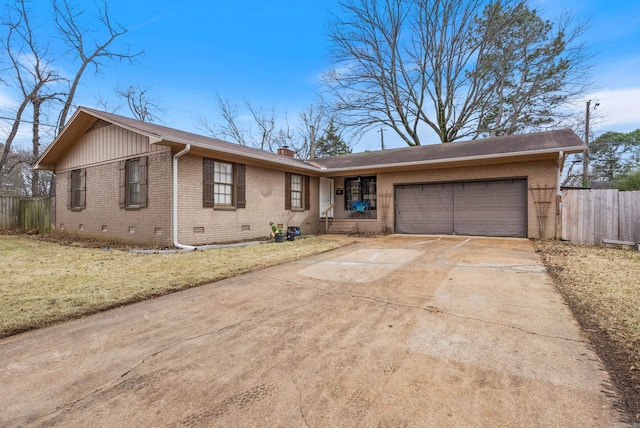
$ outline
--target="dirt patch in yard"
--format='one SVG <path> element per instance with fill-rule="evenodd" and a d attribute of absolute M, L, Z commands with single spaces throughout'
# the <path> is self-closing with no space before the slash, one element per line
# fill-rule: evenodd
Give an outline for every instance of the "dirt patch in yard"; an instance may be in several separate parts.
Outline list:
<path fill-rule="evenodd" d="M 543 260 L 548 270 L 552 275 L 559 290 L 603 361 L 623 400 L 622 404 L 635 422 L 640 422 L 640 252 L 616 248 L 581 247 L 555 242 L 535 242 L 536 250 L 542 253 Z"/>

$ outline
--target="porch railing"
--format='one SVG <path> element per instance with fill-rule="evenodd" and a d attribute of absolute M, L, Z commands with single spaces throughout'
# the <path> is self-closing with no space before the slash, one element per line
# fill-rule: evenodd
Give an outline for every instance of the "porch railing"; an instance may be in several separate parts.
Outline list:
<path fill-rule="evenodd" d="M 325 231 L 327 231 L 329 226 L 328 223 L 329 218 L 328 215 L 327 215 L 330 210 L 334 208 L 335 204 L 335 202 L 328 207 L 328 208 L 321 212 L 321 215 L 324 215 L 325 219 Z"/>

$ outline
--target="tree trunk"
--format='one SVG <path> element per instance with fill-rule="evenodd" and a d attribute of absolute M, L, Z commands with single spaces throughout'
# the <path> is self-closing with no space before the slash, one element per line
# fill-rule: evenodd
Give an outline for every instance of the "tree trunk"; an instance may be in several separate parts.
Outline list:
<path fill-rule="evenodd" d="M 32 129 L 33 133 L 32 142 L 32 158 L 33 156 L 32 164 L 36 162 L 39 156 L 39 149 L 40 145 L 39 140 L 39 125 L 40 107 L 42 102 L 41 98 L 36 97 L 32 100 L 33 110 L 33 122 Z M 32 169 L 31 188 L 32 197 L 36 197 L 39 196 L 39 171 Z"/>

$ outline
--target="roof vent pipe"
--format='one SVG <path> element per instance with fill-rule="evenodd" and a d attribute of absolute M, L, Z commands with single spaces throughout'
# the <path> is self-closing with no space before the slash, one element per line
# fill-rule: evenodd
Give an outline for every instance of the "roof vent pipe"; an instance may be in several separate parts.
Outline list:
<path fill-rule="evenodd" d="M 184 149 L 173 156 L 173 189 L 172 194 L 173 198 L 172 203 L 172 240 L 175 247 L 188 250 L 195 250 L 196 247 L 187 245 L 183 245 L 178 242 L 178 159 L 190 151 L 191 145 L 188 143 Z"/>

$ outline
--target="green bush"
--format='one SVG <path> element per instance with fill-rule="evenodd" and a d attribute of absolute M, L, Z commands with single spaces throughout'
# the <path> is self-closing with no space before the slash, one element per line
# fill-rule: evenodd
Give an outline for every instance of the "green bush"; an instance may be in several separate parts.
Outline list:
<path fill-rule="evenodd" d="M 621 191 L 631 191 L 640 190 L 640 170 L 632 172 L 618 178 L 614 183 L 614 187 Z"/>

